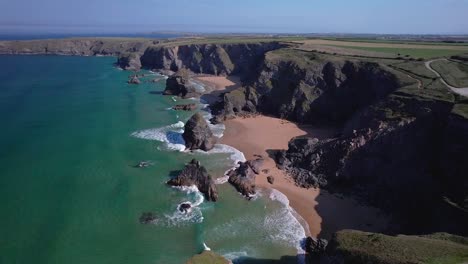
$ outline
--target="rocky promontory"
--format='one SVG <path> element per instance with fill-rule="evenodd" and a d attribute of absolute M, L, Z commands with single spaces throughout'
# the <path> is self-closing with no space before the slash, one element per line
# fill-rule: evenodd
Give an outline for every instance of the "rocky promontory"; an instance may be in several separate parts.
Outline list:
<path fill-rule="evenodd" d="M 193 150 L 200 149 L 204 151 L 212 150 L 216 142 L 216 138 L 213 134 L 207 122 L 204 118 L 201 113 L 198 112 L 191 117 L 187 122 L 184 128 L 183 138 L 185 141 L 186 148 Z"/>
<path fill-rule="evenodd" d="M 189 163 L 188 163 L 182 171 L 174 178 L 168 181 L 167 184 L 174 186 L 196 186 L 199 191 L 203 193 L 208 201 L 216 201 L 218 198 L 218 194 L 216 186 L 214 181 L 207 171 L 205 167 L 201 166 L 199 161 L 194 159 Z"/>

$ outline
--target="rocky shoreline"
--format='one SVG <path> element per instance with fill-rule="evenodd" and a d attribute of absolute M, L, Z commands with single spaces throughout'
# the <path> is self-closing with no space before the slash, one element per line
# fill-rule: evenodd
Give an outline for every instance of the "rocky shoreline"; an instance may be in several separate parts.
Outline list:
<path fill-rule="evenodd" d="M 468 115 L 464 112 L 467 104 L 466 100 L 455 96 L 443 88 L 421 89 L 413 79 L 377 61 L 321 54 L 293 49 L 280 42 L 241 44 L 191 44 L 176 46 L 162 46 L 156 41 L 134 41 L 74 40 L 58 40 L 15 42 L 0 42 L 0 54 L 60 54 L 85 56 L 106 55 L 118 56 L 117 65 L 126 70 L 155 69 L 179 72 L 167 80 L 168 88 L 165 94 L 187 97 L 196 93 L 187 86 L 185 74 L 192 72 L 219 75 L 239 75 L 244 86 L 221 94 L 218 101 L 211 105 L 217 123 L 239 116 L 261 113 L 304 124 L 332 125 L 340 129 L 333 138 L 324 140 L 305 137 L 292 139 L 287 150 L 276 152 L 275 159 L 279 167 L 291 174 L 297 185 L 307 188 L 318 187 L 331 191 L 354 196 L 393 215 L 392 227 L 387 233 L 427 234 L 442 231 L 468 236 L 468 181 L 466 177 L 468 144 Z M 217 193 L 212 178 L 198 162 L 192 160 L 177 178 L 171 179 L 169 184 L 177 186 L 196 185 L 208 200 L 217 200 Z M 186 125 L 184 135 L 189 149 L 210 150 L 215 142 L 204 118 L 195 115 Z M 250 163 L 242 163 L 237 169 L 230 172 L 230 181 L 242 193 L 248 196 L 254 192 L 255 166 Z M 336 238 L 325 250 L 339 252 Z M 352 233 L 353 237 L 366 238 L 360 234 Z M 147 214 L 142 220 L 152 220 Z"/>

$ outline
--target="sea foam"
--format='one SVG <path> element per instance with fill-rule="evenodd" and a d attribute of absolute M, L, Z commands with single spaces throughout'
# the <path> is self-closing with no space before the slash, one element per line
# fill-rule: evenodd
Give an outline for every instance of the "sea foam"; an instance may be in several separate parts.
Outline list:
<path fill-rule="evenodd" d="M 149 129 L 138 131 L 131 134 L 133 137 L 150 140 L 154 140 L 165 143 L 165 146 L 170 150 L 184 151 L 186 149 L 184 140 L 182 136 L 183 133 L 184 123 L 180 121 L 176 123 L 168 126 L 165 126 L 161 128 Z"/>
<path fill-rule="evenodd" d="M 184 187 L 173 187 L 186 193 L 188 200 L 179 203 L 175 209 L 171 214 L 164 214 L 165 220 L 163 224 L 169 226 L 180 226 L 195 223 L 199 223 L 203 222 L 203 215 L 200 206 L 204 201 L 204 195 L 200 192 L 196 186 Z M 184 212 L 180 210 L 181 204 L 190 204 L 191 206 L 190 210 Z"/>

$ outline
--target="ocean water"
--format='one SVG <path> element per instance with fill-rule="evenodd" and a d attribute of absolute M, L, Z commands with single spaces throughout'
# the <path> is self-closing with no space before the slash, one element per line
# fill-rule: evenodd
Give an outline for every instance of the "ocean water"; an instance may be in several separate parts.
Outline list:
<path fill-rule="evenodd" d="M 243 159 L 242 154 L 227 146 L 219 145 L 209 153 L 182 153 L 181 131 L 183 124 L 192 114 L 169 110 L 172 105 L 183 102 L 175 98 L 162 96 L 160 92 L 164 89 L 164 81 L 136 86 L 125 84 L 129 73 L 113 67 L 114 57 L 0 56 L 0 253 L 0 263 L 68 263 L 114 263 L 180 263 L 203 250 L 205 244 L 214 251 L 242 264 L 242 256 L 263 259 L 279 259 L 283 256 L 297 255 L 300 240 L 304 237 L 304 230 L 291 212 L 286 198 L 279 192 L 262 191 L 254 201 L 246 201 L 228 184 L 219 184 L 220 201 L 216 203 L 206 202 L 196 188 L 170 188 L 165 184 L 172 172 L 183 168 L 184 164 L 194 158 L 199 159 L 220 183 L 224 182 L 223 175 L 238 160 Z M 158 222 L 148 225 L 141 225 L 138 219 L 143 212 L 152 212 L 158 216 Z M 190 213 L 182 214 L 176 209 L 181 202 L 191 202 L 194 207 Z M 133 168 L 140 161 L 147 161 L 152 165 L 146 168 Z M 222 136 L 223 126 L 212 127 L 218 136 Z"/>

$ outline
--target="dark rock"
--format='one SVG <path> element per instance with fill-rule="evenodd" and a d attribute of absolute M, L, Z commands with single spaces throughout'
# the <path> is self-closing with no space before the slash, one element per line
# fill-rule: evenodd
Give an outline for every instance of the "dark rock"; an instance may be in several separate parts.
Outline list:
<path fill-rule="evenodd" d="M 140 223 L 143 224 L 152 224 L 158 221 L 158 218 L 153 213 L 149 212 L 145 212 L 144 214 L 143 212 L 139 219 Z"/>
<path fill-rule="evenodd" d="M 184 213 L 188 212 L 191 208 L 192 207 L 190 203 L 183 203 L 181 204 L 180 204 L 178 209 L 179 209 L 180 212 L 184 212 Z"/>
<path fill-rule="evenodd" d="M 136 75 L 131 77 L 130 78 L 128 81 L 129 84 L 140 84 L 141 82 L 137 76 Z"/>
<path fill-rule="evenodd" d="M 274 184 L 275 178 L 272 176 L 267 176 L 267 180 L 270 184 Z"/>
<path fill-rule="evenodd" d="M 185 143 L 186 147 L 191 150 L 201 149 L 202 150 L 207 151 L 211 150 L 214 146 L 216 142 L 216 138 L 214 137 L 212 132 L 208 124 L 204 118 L 200 113 L 196 113 L 189 119 L 185 125 L 183 136 Z"/>
<path fill-rule="evenodd" d="M 189 71 L 185 69 L 181 69 L 175 74 L 169 77 L 166 81 L 166 88 L 163 93 L 165 95 L 172 95 L 179 96 L 183 98 L 195 97 L 199 95 L 195 89 L 190 83 L 189 79 L 190 75 Z"/>
<path fill-rule="evenodd" d="M 194 159 L 188 164 L 187 164 L 180 174 L 176 177 L 168 181 L 167 184 L 174 186 L 197 186 L 198 190 L 203 193 L 208 201 L 216 201 L 218 197 L 217 189 L 214 181 L 205 168 L 206 167 L 201 166 L 199 161 Z"/>
<path fill-rule="evenodd" d="M 248 165 L 253 171 L 256 175 L 260 174 L 261 168 L 263 166 L 264 160 L 263 158 L 258 158 L 254 160 L 251 160 L 247 161 Z"/>
<path fill-rule="evenodd" d="M 244 162 L 239 162 L 239 167 L 228 172 L 227 176 L 229 176 L 229 181 L 236 189 L 238 191 L 245 196 L 250 197 L 256 193 L 255 187 L 256 189 L 255 182 L 256 174 L 254 168 L 257 170 L 259 165 L 264 160 L 258 159 L 257 160 Z"/>
<path fill-rule="evenodd" d="M 193 111 L 197 109 L 197 105 L 195 104 L 184 104 L 182 105 L 176 105 L 172 107 L 173 110 L 188 111 Z"/>
<path fill-rule="evenodd" d="M 327 240 L 323 239 L 319 239 L 311 237 L 307 237 L 305 243 L 305 250 L 308 254 L 315 255 L 320 255 L 324 253 L 326 249 L 328 242 Z"/>
<path fill-rule="evenodd" d="M 125 70 L 131 70 L 136 71 L 140 70 L 141 66 L 140 55 L 137 53 L 123 53 L 118 57 L 117 64 L 119 67 Z"/>

